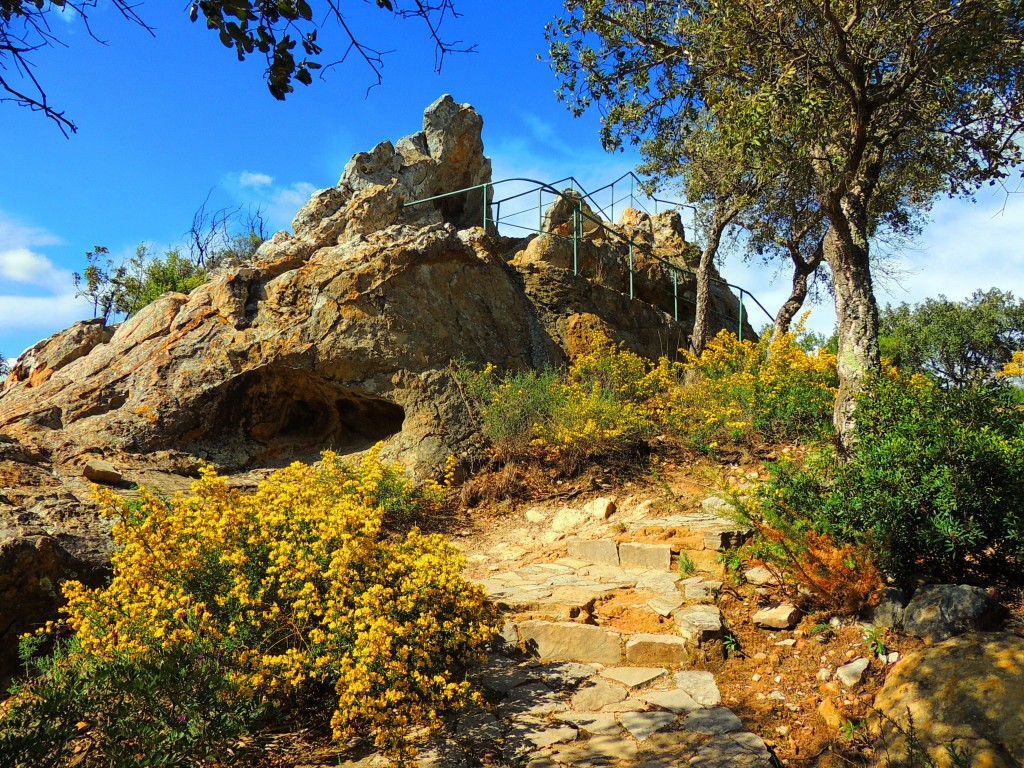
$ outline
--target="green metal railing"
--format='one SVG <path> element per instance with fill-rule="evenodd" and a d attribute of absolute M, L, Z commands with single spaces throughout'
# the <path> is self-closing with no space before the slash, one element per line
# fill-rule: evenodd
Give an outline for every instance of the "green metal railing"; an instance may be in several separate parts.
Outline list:
<path fill-rule="evenodd" d="M 404 207 L 412 207 L 459 195 L 480 191 L 482 200 L 482 227 L 486 231 L 492 226 L 496 232 L 499 226 L 537 234 L 543 233 L 544 193 L 572 202 L 572 234 L 567 236 L 551 232 L 547 234 L 573 240 L 572 267 L 574 276 L 580 273 L 580 244 L 584 236 L 585 222 L 589 221 L 625 245 L 628 253 L 628 286 L 630 299 L 636 299 L 634 284 L 635 253 L 639 252 L 665 266 L 671 274 L 672 286 L 671 292 L 674 321 L 679 322 L 679 301 L 695 304 L 679 294 L 679 279 L 682 274 L 696 276 L 696 272 L 673 263 L 659 256 L 644 244 L 637 242 L 610 224 L 614 219 L 615 205 L 628 199 L 630 207 L 651 213 L 643 203 L 643 199 L 652 201 L 656 216 L 659 204 L 675 209 L 694 206 L 636 193 L 636 188 L 642 182 L 632 171 L 593 192 L 587 192 L 576 178 L 571 176 L 549 183 L 522 177 L 515 177 L 473 186 L 406 203 Z M 714 315 L 737 324 L 737 335 L 742 341 L 744 320 L 744 297 L 748 297 L 773 323 L 775 318 L 757 299 L 754 295 L 742 287 L 717 278 L 712 278 L 712 283 L 738 291 L 738 309 L 736 318 L 711 310 Z M 536 229 L 511 221 L 534 211 L 534 205 L 502 216 L 500 206 L 537 193 L 537 225 Z M 532 185 L 529 189 L 498 200 L 491 199 L 494 189 L 500 185 L 514 183 Z M 628 178 L 630 192 L 617 199 L 615 195 L 616 184 L 622 188 Z M 596 195 L 609 190 L 610 200 L 607 206 L 600 205 Z M 555 185 L 570 184 L 568 194 Z M 584 201 L 594 214 L 583 208 Z"/>

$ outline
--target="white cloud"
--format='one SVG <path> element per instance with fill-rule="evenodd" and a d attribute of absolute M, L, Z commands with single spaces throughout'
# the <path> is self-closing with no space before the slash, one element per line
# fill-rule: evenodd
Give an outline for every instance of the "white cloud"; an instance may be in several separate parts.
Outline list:
<path fill-rule="evenodd" d="M 6 334 L 17 334 L 39 331 L 48 334 L 70 325 L 74 322 L 91 316 L 91 308 L 84 299 L 75 297 L 74 291 L 70 290 L 46 296 L 0 295 L 0 337 Z M 3 354 L 12 356 L 20 350 L 3 349 Z"/>
<path fill-rule="evenodd" d="M 243 171 L 239 176 L 238 182 L 241 187 L 252 187 L 256 188 L 268 186 L 273 184 L 273 177 L 267 174 L 263 173 L 247 171 Z"/>
<path fill-rule="evenodd" d="M 12 281 L 48 287 L 68 284 L 71 277 L 67 270 L 59 269 L 48 258 L 25 247 L 18 247 L 0 251 L 0 275 Z"/>
<path fill-rule="evenodd" d="M 286 185 L 265 184 L 259 187 L 242 188 L 239 192 L 242 203 L 254 209 L 259 208 L 271 233 L 285 229 L 290 229 L 291 223 L 299 209 L 305 204 L 317 189 L 313 184 L 299 181 Z"/>

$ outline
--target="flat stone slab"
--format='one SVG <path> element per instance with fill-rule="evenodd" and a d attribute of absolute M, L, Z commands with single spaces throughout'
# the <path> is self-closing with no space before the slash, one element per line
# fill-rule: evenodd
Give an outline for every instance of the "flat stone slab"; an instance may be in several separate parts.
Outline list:
<path fill-rule="evenodd" d="M 677 687 L 688 694 L 703 707 L 715 707 L 721 700 L 721 694 L 712 673 L 704 671 L 687 670 L 675 673 L 674 680 Z"/>
<path fill-rule="evenodd" d="M 636 574 L 625 570 L 617 566 L 605 565 L 598 564 L 580 568 L 578 572 L 580 576 L 585 576 L 589 578 L 605 584 L 612 583 L 628 586 L 634 586 L 636 582 Z"/>
<path fill-rule="evenodd" d="M 95 483 L 99 483 L 111 485 L 118 485 L 122 480 L 122 475 L 111 462 L 100 459 L 90 459 L 82 469 L 82 473 L 85 478 Z"/>
<path fill-rule="evenodd" d="M 668 671 L 662 667 L 643 667 L 629 666 L 627 667 L 608 667 L 601 671 L 601 676 L 622 684 L 631 689 L 639 687 L 666 675 Z"/>
<path fill-rule="evenodd" d="M 690 768 L 758 768 L 768 768 L 771 764 L 771 756 L 762 739 L 754 734 L 747 732 L 725 734 L 715 737 L 698 751 L 690 763 Z"/>
<path fill-rule="evenodd" d="M 671 689 L 647 692 L 636 697 L 636 698 L 653 706 L 676 713 L 688 713 L 701 708 L 701 705 L 686 692 L 679 689 Z"/>
<path fill-rule="evenodd" d="M 594 676 L 597 672 L 596 665 L 573 662 L 555 662 L 544 664 L 534 667 L 532 671 L 548 686 L 554 688 L 576 688 L 580 682 Z"/>
<path fill-rule="evenodd" d="M 628 664 L 647 665 L 659 665 L 680 666 L 688 662 L 690 650 L 685 638 L 672 635 L 647 633 L 641 633 L 632 636 L 626 643 L 626 660 Z"/>
<path fill-rule="evenodd" d="M 679 592 L 677 584 L 678 584 L 680 577 L 675 574 L 662 571 L 649 571 L 638 576 L 635 587 L 637 591 L 648 591 L 657 593 L 672 597 L 678 596 Z"/>
<path fill-rule="evenodd" d="M 574 539 L 568 542 L 568 553 L 570 558 L 593 563 L 619 567 L 618 547 L 612 539 L 596 539 L 592 540 Z"/>
<path fill-rule="evenodd" d="M 606 706 L 620 702 L 626 699 L 628 694 L 626 687 L 602 678 L 594 678 L 589 685 L 580 689 L 572 696 L 571 705 L 573 710 L 581 712 L 597 712 Z"/>
<path fill-rule="evenodd" d="M 800 620 L 801 612 L 795 605 L 785 603 L 773 608 L 765 608 L 755 613 L 752 620 L 756 627 L 769 629 L 789 629 L 795 626 Z"/>
<path fill-rule="evenodd" d="M 646 605 L 663 617 L 668 617 L 683 605 L 683 601 L 682 597 L 659 596 L 648 601 Z"/>
<path fill-rule="evenodd" d="M 496 714 L 500 717 L 505 719 L 527 715 L 537 716 L 550 714 L 568 709 L 567 705 L 562 696 L 552 691 L 541 683 L 528 683 L 510 690 L 505 699 L 496 709 Z"/>
<path fill-rule="evenodd" d="M 580 730 L 592 735 L 616 735 L 621 734 L 621 728 L 614 713 L 608 712 L 582 712 L 570 711 L 554 714 L 555 719 L 572 724 Z"/>
<path fill-rule="evenodd" d="M 684 590 L 684 595 L 687 600 L 707 600 L 712 601 L 717 600 L 723 583 L 719 581 L 703 580 L 698 582 L 685 585 Z"/>
<path fill-rule="evenodd" d="M 696 732 L 716 735 L 741 731 L 743 727 L 741 720 L 730 710 L 723 707 L 708 709 L 703 709 L 692 712 L 683 720 L 683 727 Z"/>
<path fill-rule="evenodd" d="M 699 645 L 719 638 L 722 633 L 722 625 L 721 614 L 717 606 L 707 605 L 684 606 L 673 615 L 678 629 L 681 635 Z"/>
<path fill-rule="evenodd" d="M 747 570 L 743 573 L 744 579 L 750 584 L 757 586 L 778 586 L 780 583 L 779 578 L 771 570 L 764 566 L 756 566 Z"/>
<path fill-rule="evenodd" d="M 617 665 L 622 661 L 621 635 L 600 627 L 572 622 L 549 622 L 532 620 L 519 623 L 518 628 L 521 641 L 529 652 L 543 659 L 552 660 L 600 663 L 610 665 Z"/>
<path fill-rule="evenodd" d="M 644 741 L 655 733 L 666 728 L 675 723 L 677 715 L 670 712 L 651 711 L 647 712 L 629 712 L 620 714 L 618 718 L 621 725 L 638 741 Z"/>
<path fill-rule="evenodd" d="M 575 766 L 605 765 L 610 760 L 634 761 L 639 750 L 636 743 L 630 739 L 614 736 L 599 735 L 586 740 L 567 745 L 558 745 L 550 756 L 559 763 Z"/>
<path fill-rule="evenodd" d="M 573 741 L 577 738 L 578 733 L 576 728 L 568 724 L 554 725 L 548 721 L 540 719 L 524 718 L 512 721 L 505 736 L 502 757 L 509 762 L 514 762 L 534 751 L 555 744 Z"/>
<path fill-rule="evenodd" d="M 621 567 L 625 569 L 654 569 L 664 571 L 669 571 L 671 564 L 671 547 L 667 544 L 649 544 L 625 542 L 619 545 L 619 559 Z"/>

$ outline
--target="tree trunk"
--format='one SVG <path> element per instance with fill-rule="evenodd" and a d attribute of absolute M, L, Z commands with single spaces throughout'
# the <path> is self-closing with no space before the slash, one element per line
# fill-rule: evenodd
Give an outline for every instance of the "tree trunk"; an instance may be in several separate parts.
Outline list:
<path fill-rule="evenodd" d="M 824 241 L 824 256 L 832 270 L 838 326 L 838 373 L 840 386 L 834 412 L 834 423 L 842 445 L 848 449 L 853 443 L 855 399 L 869 377 L 880 370 L 878 335 L 878 311 L 872 287 L 867 236 L 867 211 L 862 196 L 849 194 L 828 213 L 830 225 Z"/>
<path fill-rule="evenodd" d="M 705 246 L 702 252 L 697 272 L 696 303 L 692 342 L 693 352 L 698 355 L 702 354 L 708 342 L 708 316 L 710 301 L 710 283 L 715 257 L 725 229 L 738 214 L 736 206 L 717 203 Z"/>
<path fill-rule="evenodd" d="M 823 256 L 823 246 L 824 240 L 819 240 L 817 247 L 809 259 L 804 260 L 798 249 L 791 250 L 790 254 L 794 267 L 791 294 L 778 312 L 773 326 L 771 342 L 775 342 L 789 330 L 793 319 L 803 306 L 808 292 L 808 280 L 821 263 Z"/>

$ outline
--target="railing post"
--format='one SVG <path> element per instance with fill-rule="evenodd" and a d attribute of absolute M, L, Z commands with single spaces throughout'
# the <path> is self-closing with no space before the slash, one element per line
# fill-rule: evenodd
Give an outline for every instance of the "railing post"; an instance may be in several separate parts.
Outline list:
<path fill-rule="evenodd" d="M 538 188 L 538 233 L 542 232 L 543 226 L 543 189 Z"/>
<path fill-rule="evenodd" d="M 482 188 L 482 198 L 483 202 L 482 206 L 483 216 L 483 229 L 486 234 L 487 227 L 487 217 L 488 201 L 487 194 L 488 186 L 485 184 Z"/>
<path fill-rule="evenodd" d="M 615 200 L 614 181 L 611 185 L 611 200 L 610 211 L 611 223 L 615 224 L 614 212 L 615 204 Z"/>
<path fill-rule="evenodd" d="M 629 246 L 629 295 L 631 300 L 634 299 L 634 262 L 633 243 L 630 239 Z"/>
<path fill-rule="evenodd" d="M 630 177 L 630 207 L 635 208 L 634 191 L 634 179 L 632 175 Z"/>
<path fill-rule="evenodd" d="M 579 205 L 573 207 L 573 271 L 574 275 L 578 275 L 578 240 L 579 218 Z"/>
<path fill-rule="evenodd" d="M 678 272 L 674 268 L 672 271 L 673 283 L 674 321 L 678 323 L 679 322 L 678 301 Z"/>
<path fill-rule="evenodd" d="M 744 290 L 740 287 L 739 292 L 738 326 L 738 340 L 742 342 L 743 336 L 743 302 Z"/>

